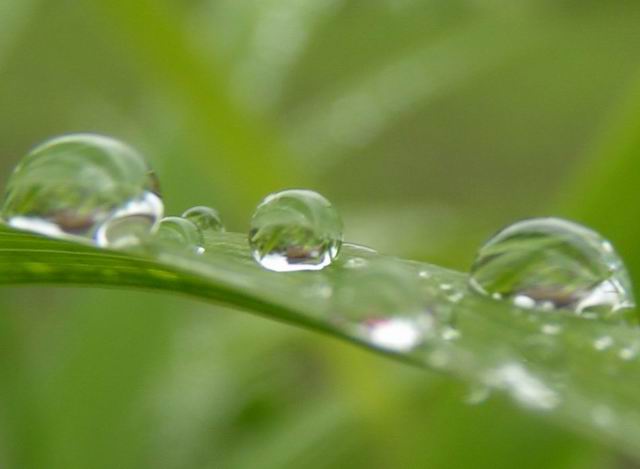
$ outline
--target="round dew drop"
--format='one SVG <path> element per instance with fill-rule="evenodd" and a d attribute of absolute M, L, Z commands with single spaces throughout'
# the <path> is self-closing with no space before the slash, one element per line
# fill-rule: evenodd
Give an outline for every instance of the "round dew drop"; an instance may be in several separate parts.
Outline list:
<path fill-rule="evenodd" d="M 544 309 L 548 311 L 562 309 L 570 310 L 579 315 L 607 318 L 618 316 L 614 313 L 635 306 L 630 279 L 623 262 L 610 243 L 594 231 L 572 222 L 555 218 L 541 218 L 522 221 L 509 226 L 498 233 L 482 246 L 471 269 L 470 284 L 473 289 L 482 294 L 497 298 L 508 299 L 521 307 Z"/>
<path fill-rule="evenodd" d="M 167 245 L 174 247 L 185 248 L 199 254 L 204 253 L 203 244 L 203 238 L 202 234 L 196 225 L 192 222 L 186 219 L 179 217 L 165 217 L 160 222 L 157 230 L 153 238 L 156 243 Z"/>
<path fill-rule="evenodd" d="M 252 217 L 249 238 L 251 252 L 255 260 L 265 268 L 273 271 L 284 272 L 306 270 L 319 270 L 329 265 L 337 258 L 342 242 L 342 222 L 338 213 L 328 200 L 316 192 L 305 190 L 287 190 L 267 196 L 256 209 Z"/>
<path fill-rule="evenodd" d="M 164 210 L 156 177 L 142 156 L 129 146 L 112 138 L 91 134 L 73 134 L 52 139 L 38 146 L 22 159 L 8 181 L 6 195 L 2 209 L 2 218 L 11 226 L 53 237 L 88 241 L 100 246 L 117 248 L 139 243 L 148 237 L 162 216 Z"/>
<path fill-rule="evenodd" d="M 203 235 L 224 232 L 225 229 L 218 211 L 212 208 L 204 206 L 196 206 L 185 211 L 182 215 L 182 217 L 190 221 L 196 225 Z"/>

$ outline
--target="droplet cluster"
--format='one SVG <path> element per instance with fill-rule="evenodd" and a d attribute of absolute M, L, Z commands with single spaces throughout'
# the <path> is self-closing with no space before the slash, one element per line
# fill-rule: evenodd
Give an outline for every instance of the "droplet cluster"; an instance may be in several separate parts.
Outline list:
<path fill-rule="evenodd" d="M 313 299 L 321 297 L 330 307 L 333 324 L 359 340 L 386 351 L 404 353 L 419 349 L 435 337 L 450 345 L 462 336 L 451 320 L 450 312 L 469 295 L 462 283 L 439 282 L 435 271 L 400 265 L 362 246 L 346 244 L 347 258 L 337 263 L 343 246 L 343 225 L 338 211 L 325 197 L 313 191 L 297 189 L 271 193 L 258 205 L 250 220 L 248 243 L 251 256 L 264 269 L 277 272 L 320 271 L 332 265 L 334 283 L 316 274 L 307 274 L 312 292 L 302 287 L 300 295 Z M 185 256 L 201 256 L 225 234 L 225 227 L 217 210 L 204 206 L 191 207 L 179 216 L 164 216 L 164 207 L 156 175 L 141 154 L 129 146 L 112 138 L 90 134 L 77 134 L 54 138 L 37 147 L 25 156 L 9 178 L 1 218 L 10 226 L 51 237 L 90 243 L 103 248 L 124 249 L 142 246 L 176 251 Z M 471 291 L 487 297 L 544 313 L 564 311 L 587 318 L 617 318 L 620 312 L 635 305 L 630 279 L 624 264 L 610 242 L 592 230 L 572 222 L 555 218 L 541 218 L 517 222 L 500 231 L 480 248 L 469 276 Z M 510 367 L 496 374 L 499 386 L 510 388 L 520 370 Z M 563 332 L 560 326 L 549 323 L 541 326 L 541 336 L 547 340 Z M 435 367 L 450 359 L 444 348 L 429 355 Z M 444 311 L 424 302 L 425 297 L 435 298 L 449 309 Z M 636 355 L 636 349 L 619 352 L 625 359 Z M 604 350 L 609 346 L 603 337 L 594 346 Z"/>

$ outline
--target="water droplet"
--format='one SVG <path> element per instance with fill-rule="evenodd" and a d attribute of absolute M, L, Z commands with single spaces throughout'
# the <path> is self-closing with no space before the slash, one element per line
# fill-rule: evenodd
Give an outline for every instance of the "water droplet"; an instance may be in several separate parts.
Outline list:
<path fill-rule="evenodd" d="M 638 352 L 637 348 L 631 347 L 625 347 L 619 350 L 618 356 L 623 360 L 628 361 L 633 359 L 637 356 Z"/>
<path fill-rule="evenodd" d="M 413 349 L 422 339 L 420 330 L 416 325 L 415 321 L 409 318 L 384 318 L 380 319 L 370 319 L 365 325 L 370 341 L 378 346 L 382 348 L 400 351 L 407 351 Z"/>
<path fill-rule="evenodd" d="M 609 407 L 602 405 L 598 405 L 592 409 L 591 414 L 594 423 L 599 426 L 604 428 L 613 426 L 615 419 L 615 415 L 613 411 Z"/>
<path fill-rule="evenodd" d="M 153 238 L 154 242 L 175 247 L 186 248 L 198 254 L 204 251 L 202 247 L 203 242 L 203 238 L 201 233 L 198 229 L 195 224 L 188 220 L 180 217 L 165 217 L 160 222 L 156 233 Z"/>
<path fill-rule="evenodd" d="M 147 240 L 154 226 L 164 210 L 162 202 L 156 195 L 150 192 L 145 192 L 140 196 L 130 200 L 117 210 L 103 223 L 99 226 L 94 236 L 96 243 L 100 246 L 118 249 L 138 245 L 142 241 Z"/>
<path fill-rule="evenodd" d="M 516 295 L 513 299 L 513 303 L 517 306 L 521 308 L 532 309 L 530 308 L 535 308 L 536 304 L 535 300 L 525 295 Z"/>
<path fill-rule="evenodd" d="M 562 331 L 562 327 L 558 324 L 554 324 L 549 323 L 545 324 L 541 327 L 541 332 L 547 335 L 557 335 Z"/>
<path fill-rule="evenodd" d="M 53 237 L 92 242 L 101 246 L 117 248 L 139 243 L 149 236 L 163 212 L 163 204 L 159 196 L 157 180 L 142 156 L 126 144 L 110 138 L 91 134 L 75 134 L 52 139 L 35 148 L 18 165 L 8 181 L 6 196 L 2 210 L 3 219 L 11 226 Z"/>
<path fill-rule="evenodd" d="M 459 302 L 464 298 L 464 294 L 461 292 L 457 292 L 450 294 L 447 298 L 450 302 L 454 303 L 458 303 Z"/>
<path fill-rule="evenodd" d="M 545 410 L 550 410 L 556 407 L 560 402 L 558 394 L 536 376 L 530 373 L 521 363 L 514 362 L 504 364 L 489 372 L 485 378 L 487 385 L 503 389 L 511 394 L 517 401 L 526 406 L 534 409 Z"/>
<path fill-rule="evenodd" d="M 338 255 L 342 242 L 342 222 L 335 208 L 321 195 L 309 190 L 288 190 L 268 195 L 257 208 L 252 218 L 249 242 L 254 259 L 267 269 L 280 272 L 307 270 L 319 270 L 329 265 Z"/>
<path fill-rule="evenodd" d="M 367 265 L 367 260 L 363 258 L 359 257 L 354 257 L 349 259 L 344 263 L 344 267 L 349 268 L 359 268 L 363 267 Z"/>
<path fill-rule="evenodd" d="M 613 340 L 610 336 L 604 336 L 597 338 L 594 342 L 594 348 L 599 351 L 603 351 L 609 348 L 613 345 L 614 341 Z"/>
<path fill-rule="evenodd" d="M 334 288 L 333 319 L 337 326 L 356 336 L 378 348 L 398 352 L 407 352 L 417 348 L 432 336 L 434 329 L 434 318 L 426 309 L 422 300 L 418 278 L 411 269 L 405 269 L 392 263 L 381 259 L 370 261 L 365 267 L 358 269 L 346 269 L 341 271 Z"/>
<path fill-rule="evenodd" d="M 463 400 L 464 403 L 470 405 L 479 405 L 487 401 L 491 396 L 491 390 L 488 386 L 480 385 L 474 385 L 468 390 L 467 394 Z"/>
<path fill-rule="evenodd" d="M 212 208 L 204 206 L 196 206 L 185 211 L 182 215 L 182 217 L 194 223 L 204 236 L 208 234 L 224 232 L 225 228 L 219 215 L 218 211 Z"/>
<path fill-rule="evenodd" d="M 460 335 L 460 332 L 456 329 L 450 326 L 446 326 L 441 330 L 441 335 L 442 339 L 447 341 L 451 341 L 459 339 Z"/>
<path fill-rule="evenodd" d="M 501 231 L 487 242 L 480 250 L 471 271 L 471 285 L 474 290 L 498 299 L 505 298 L 524 308 L 539 308 L 547 310 L 568 309 L 580 315 L 594 314 L 598 317 L 611 317 L 615 312 L 635 306 L 629 277 L 622 261 L 609 242 L 590 229 L 568 221 L 552 218 L 542 218 L 522 221 L 514 224 Z"/>

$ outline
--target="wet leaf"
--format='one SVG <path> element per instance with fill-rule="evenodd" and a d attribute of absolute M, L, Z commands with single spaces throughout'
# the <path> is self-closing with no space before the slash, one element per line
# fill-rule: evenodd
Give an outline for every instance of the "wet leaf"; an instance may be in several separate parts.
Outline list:
<path fill-rule="evenodd" d="M 458 379 L 506 393 L 523 409 L 545 415 L 564 427 L 613 444 L 632 456 L 640 457 L 636 442 L 640 434 L 640 399 L 636 390 L 640 374 L 640 336 L 636 328 L 592 321 L 556 313 L 521 310 L 503 302 L 477 296 L 468 291 L 466 275 L 431 265 L 383 256 L 354 245 L 347 245 L 339 262 L 320 272 L 274 273 L 263 270 L 251 259 L 244 234 L 222 233 L 208 240 L 207 253 L 200 256 L 171 251 L 168 246 L 134 254 L 115 252 L 67 242 L 57 241 L 1 228 L 0 277 L 5 285 L 28 284 L 55 284 L 73 286 L 131 287 L 184 294 L 310 329 L 352 342 L 408 363 L 447 374 Z M 354 282 L 353 271 L 364 272 L 378 268 L 382 265 L 415 277 L 430 325 L 419 330 L 424 333 L 411 347 L 397 347 L 397 342 L 376 340 L 376 335 L 351 323 L 347 303 L 335 301 L 336 292 Z M 354 311 L 369 300 L 371 290 L 356 289 L 350 300 Z M 396 324 L 390 329 L 396 336 L 404 330 Z M 381 323 L 369 321 L 367 327 Z M 400 306 L 404 299 L 396 298 Z"/>

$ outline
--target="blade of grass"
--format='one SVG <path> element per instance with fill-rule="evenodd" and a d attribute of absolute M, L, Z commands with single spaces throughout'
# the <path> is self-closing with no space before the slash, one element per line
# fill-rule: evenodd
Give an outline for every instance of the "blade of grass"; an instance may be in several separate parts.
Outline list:
<path fill-rule="evenodd" d="M 636 389 L 640 382 L 640 337 L 637 329 L 567 316 L 520 310 L 512 306 L 468 293 L 464 274 L 425 264 L 363 253 L 361 248 L 347 246 L 339 263 L 322 272 L 281 274 L 264 271 L 252 261 L 243 235 L 232 233 L 220 235 L 202 257 L 164 249 L 142 256 L 101 250 L 72 243 L 50 240 L 2 228 L 0 232 L 0 281 L 5 284 L 28 284 L 95 285 L 142 288 L 179 293 L 239 308 L 262 316 L 315 330 L 371 349 L 402 361 L 448 374 L 470 382 L 503 391 L 523 408 L 542 414 L 569 429 L 610 443 L 639 459 L 640 451 L 635 443 L 640 436 L 640 401 Z M 417 277 L 419 270 L 429 275 L 421 277 L 425 305 L 439 318 L 454 317 L 454 322 L 430 337 L 423 344 L 408 352 L 394 352 L 373 343 L 357 329 L 342 326 L 332 296 L 319 294 L 317 282 L 328 281 L 336 289 L 346 282 L 344 262 L 363 256 L 370 262 L 385 261 L 390 268 L 413 269 Z M 354 308 L 369 296 L 368 291 L 352 299 Z M 605 348 L 596 345 L 603 337 L 607 338 Z M 459 335 L 452 337 L 449 330 L 454 325 Z M 544 327 L 553 324 L 553 335 Z"/>

